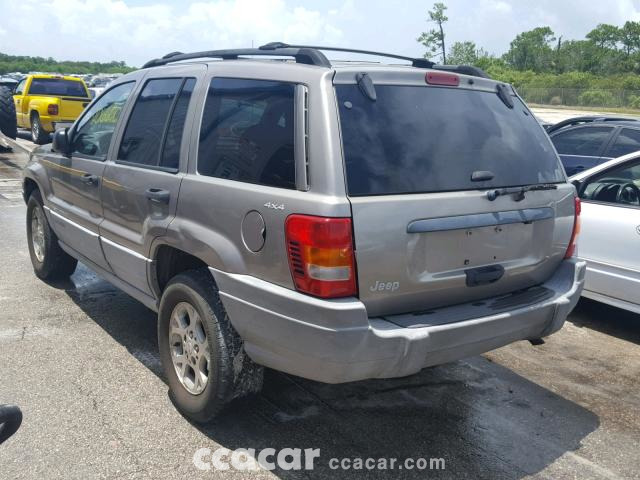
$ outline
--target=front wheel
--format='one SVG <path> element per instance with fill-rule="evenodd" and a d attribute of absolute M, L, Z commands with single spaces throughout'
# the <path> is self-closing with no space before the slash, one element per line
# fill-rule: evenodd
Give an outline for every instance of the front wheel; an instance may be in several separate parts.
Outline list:
<path fill-rule="evenodd" d="M 28 201 L 26 222 L 28 246 L 31 260 L 36 276 L 43 280 L 51 280 L 68 278 L 75 270 L 77 265 L 77 260 L 69 255 L 59 246 L 57 237 L 50 226 L 44 211 L 42 197 L 37 189 L 31 195 Z"/>
<path fill-rule="evenodd" d="M 218 295 L 217 288 L 208 270 L 198 269 L 179 274 L 170 281 L 162 295 L 158 316 L 158 336 L 159 352 L 170 390 L 170 396 L 174 404 L 181 413 L 194 421 L 203 423 L 213 419 L 228 402 L 235 398 L 259 391 L 262 385 L 263 368 L 254 363 L 245 353 L 242 340 L 231 324 Z"/>

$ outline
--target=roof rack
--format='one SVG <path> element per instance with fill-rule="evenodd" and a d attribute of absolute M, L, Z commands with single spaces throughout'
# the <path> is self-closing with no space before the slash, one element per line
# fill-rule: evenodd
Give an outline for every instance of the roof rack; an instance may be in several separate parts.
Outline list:
<path fill-rule="evenodd" d="M 147 68 L 164 65 L 175 62 L 201 58 L 219 58 L 225 60 L 234 60 L 244 56 L 274 56 L 291 57 L 295 59 L 297 63 L 329 67 L 332 65 L 329 61 L 320 51 L 306 48 L 284 48 L 275 53 L 266 50 L 254 49 L 234 49 L 203 51 L 190 53 L 172 52 L 159 59 L 153 59 L 143 65 L 142 68 Z"/>
<path fill-rule="evenodd" d="M 259 47 L 259 50 L 268 51 L 278 51 L 282 49 L 292 48 L 311 49 L 319 51 L 332 51 L 352 53 L 357 53 L 366 55 L 393 58 L 408 61 L 410 61 L 414 67 L 425 68 L 432 68 L 435 64 L 428 59 L 420 58 L 416 58 L 394 54 L 365 50 L 334 47 L 318 46 L 296 45 L 292 45 L 280 42 L 271 42 Z"/>
<path fill-rule="evenodd" d="M 373 51 L 334 47 L 298 45 L 292 45 L 281 42 L 271 42 L 257 48 L 245 49 L 234 49 L 205 51 L 190 53 L 172 52 L 159 59 L 154 59 L 144 64 L 142 68 L 148 68 L 186 60 L 201 58 L 219 58 L 224 60 L 237 59 L 243 56 L 277 56 L 294 58 L 297 63 L 319 66 L 330 68 L 332 64 L 321 51 L 331 51 L 353 53 L 397 59 L 411 62 L 412 67 L 426 68 L 449 71 L 462 74 L 480 77 L 489 78 L 484 71 L 476 67 L 464 65 L 437 65 L 425 58 L 418 58 Z"/>

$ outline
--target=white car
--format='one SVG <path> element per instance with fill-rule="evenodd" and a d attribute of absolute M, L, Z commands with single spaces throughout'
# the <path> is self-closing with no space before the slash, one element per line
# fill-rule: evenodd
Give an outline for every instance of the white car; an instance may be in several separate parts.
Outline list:
<path fill-rule="evenodd" d="M 578 256 L 587 262 L 587 272 L 582 296 L 640 314 L 640 150 L 606 162 L 577 174 L 570 178 L 576 187 L 582 201 L 581 230 L 578 245 Z"/>

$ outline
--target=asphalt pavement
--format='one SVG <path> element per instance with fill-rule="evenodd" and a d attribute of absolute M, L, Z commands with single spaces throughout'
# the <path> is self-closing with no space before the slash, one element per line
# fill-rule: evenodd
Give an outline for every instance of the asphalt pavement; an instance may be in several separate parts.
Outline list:
<path fill-rule="evenodd" d="M 32 273 L 25 236 L 25 207 L 20 196 L 20 169 L 28 159 L 24 153 L 0 153 L 0 307 L 0 403 L 16 403 L 24 410 L 23 428 L 0 448 L 0 479 L 21 479 L 254 478 L 368 478 L 599 479 L 640 478 L 640 316 L 584 299 L 562 330 L 537 348 L 522 341 L 488 354 L 429 369 L 408 378 L 366 381 L 340 385 L 326 385 L 267 370 L 264 390 L 259 395 L 232 403 L 215 422 L 204 427 L 192 424 L 178 414 L 169 400 L 157 352 L 156 319 L 152 312 L 81 265 L 68 283 L 48 284 L 38 280 Z M 218 449 L 310 448 L 321 449 L 314 470 L 236 471 L 199 470 L 193 463 L 194 454 L 201 448 Z M 329 465 L 330 458 L 444 458 L 444 470 L 332 470 Z"/>

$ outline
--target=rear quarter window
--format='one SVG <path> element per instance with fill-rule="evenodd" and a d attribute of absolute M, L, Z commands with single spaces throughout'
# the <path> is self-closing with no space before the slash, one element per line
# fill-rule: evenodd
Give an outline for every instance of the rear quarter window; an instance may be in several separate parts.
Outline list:
<path fill-rule="evenodd" d="M 295 84 L 282 82 L 227 78 L 213 78 L 208 91 L 200 133 L 198 157 L 198 174 L 255 184 L 291 189 L 295 189 L 294 132 L 294 110 Z"/>
<path fill-rule="evenodd" d="M 457 88 L 418 86 L 376 85 L 377 101 L 372 101 L 364 96 L 356 85 L 336 85 L 339 108 L 348 191 L 351 196 L 435 192 L 561 182 L 565 181 L 563 170 L 549 138 L 519 99 L 513 98 L 515 105 L 513 109 L 508 108 L 495 93 Z M 476 171 L 490 171 L 495 175 L 491 181 L 471 182 L 471 174 Z"/>

